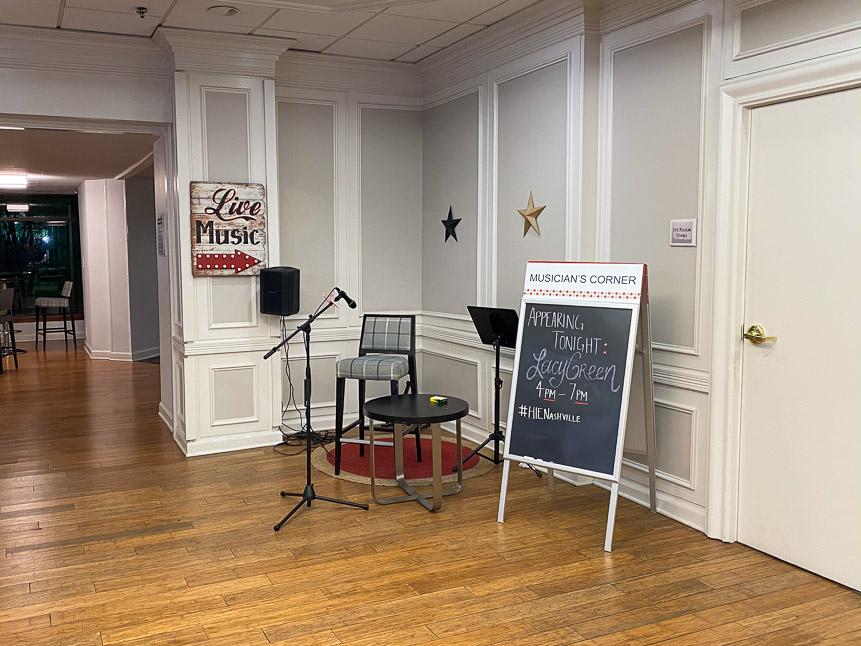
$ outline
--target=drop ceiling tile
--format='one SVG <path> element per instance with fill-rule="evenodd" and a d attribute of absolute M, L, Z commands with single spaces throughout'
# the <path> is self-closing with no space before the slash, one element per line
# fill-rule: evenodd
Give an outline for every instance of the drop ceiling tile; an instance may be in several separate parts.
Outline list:
<path fill-rule="evenodd" d="M 130 35 L 150 36 L 159 24 L 159 18 L 148 16 L 142 19 L 134 13 L 130 14 L 66 7 L 63 16 L 62 27 L 68 29 Z"/>
<path fill-rule="evenodd" d="M 395 60 L 402 62 L 408 62 L 413 63 L 423 59 L 440 50 L 442 48 L 425 45 L 422 45 L 417 47 L 398 58 Z"/>
<path fill-rule="evenodd" d="M 66 8 L 72 7 L 77 8 L 90 9 L 120 13 L 135 14 L 136 8 L 142 6 L 147 8 L 147 15 L 152 16 L 163 16 L 172 3 L 171 0 L 66 0 L 65 4 Z"/>
<path fill-rule="evenodd" d="M 212 29 L 211 25 L 224 25 L 258 27 L 276 11 L 273 7 L 237 2 L 230 0 L 179 0 L 167 16 L 169 20 L 199 22 L 202 29 Z M 239 9 L 239 14 L 232 16 L 220 16 L 206 11 L 211 7 L 216 5 L 227 5 Z"/>
<path fill-rule="evenodd" d="M 59 0 L 44 3 L 27 0 L 13 0 L 0 3 L 0 23 L 5 24 L 40 27 L 56 27 L 59 10 Z"/>
<path fill-rule="evenodd" d="M 290 45 L 290 50 L 297 50 L 315 52 L 320 52 L 338 40 L 338 36 L 330 36 L 277 30 L 261 28 L 254 31 L 254 35 L 260 35 L 295 39 L 296 42 Z"/>
<path fill-rule="evenodd" d="M 323 53 L 381 60 L 393 60 L 410 50 L 412 46 L 408 44 L 350 38 L 342 38 L 324 51 Z"/>
<path fill-rule="evenodd" d="M 395 15 L 460 22 L 464 22 L 503 3 L 506 0 L 433 0 L 428 2 L 391 6 L 384 12 L 388 15 Z"/>
<path fill-rule="evenodd" d="M 482 25 L 466 24 L 462 24 L 447 32 L 425 43 L 431 46 L 442 48 L 452 44 L 484 28 Z"/>
<path fill-rule="evenodd" d="M 254 27 L 242 25 L 221 24 L 214 22 L 204 22 L 197 20 L 181 20 L 168 18 L 163 23 L 166 27 L 171 27 L 201 31 L 244 34 L 250 34 Z"/>
<path fill-rule="evenodd" d="M 416 45 L 421 44 L 455 27 L 457 23 L 381 14 L 376 16 L 350 33 L 351 38 L 407 43 Z"/>
<path fill-rule="evenodd" d="M 380 7 L 381 3 L 387 0 L 292 0 L 286 2 L 282 1 L 282 4 L 287 4 L 294 7 L 311 10 L 332 12 L 350 10 L 359 10 L 377 12 L 381 11 L 386 7 Z M 388 0 L 388 2 L 398 2 L 403 0 Z"/>
<path fill-rule="evenodd" d="M 328 13 L 287 9 L 281 9 L 264 24 L 262 28 L 311 34 L 338 36 L 343 36 L 356 27 L 367 21 L 377 14 L 369 12 L 350 12 Z"/>
<path fill-rule="evenodd" d="M 511 15 L 537 2 L 539 0 L 507 0 L 507 1 L 477 17 L 469 20 L 470 23 L 485 25 L 490 25 Z"/>

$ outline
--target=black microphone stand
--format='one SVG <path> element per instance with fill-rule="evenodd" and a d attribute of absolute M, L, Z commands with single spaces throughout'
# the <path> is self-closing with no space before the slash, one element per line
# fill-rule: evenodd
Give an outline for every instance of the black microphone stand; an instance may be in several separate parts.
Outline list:
<path fill-rule="evenodd" d="M 304 336 L 304 342 L 306 363 L 305 370 L 304 390 L 306 450 L 306 485 L 302 493 L 280 492 L 281 497 L 297 497 L 302 498 L 287 515 L 273 527 L 274 531 L 279 531 L 283 524 L 293 516 L 304 503 L 310 508 L 312 500 L 321 500 L 368 510 L 370 505 L 316 495 L 311 478 L 311 378 L 310 353 L 310 341 L 311 323 L 324 312 L 333 305 L 334 301 L 328 300 L 326 306 L 309 316 L 307 320 L 288 336 L 264 355 L 264 359 L 268 359 L 295 336 L 301 332 Z"/>

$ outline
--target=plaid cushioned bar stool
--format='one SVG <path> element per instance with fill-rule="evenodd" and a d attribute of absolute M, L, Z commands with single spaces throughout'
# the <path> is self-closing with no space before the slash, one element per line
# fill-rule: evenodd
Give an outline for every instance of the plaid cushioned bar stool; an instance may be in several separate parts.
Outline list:
<path fill-rule="evenodd" d="M 68 335 L 72 334 L 75 350 L 76 346 L 76 336 L 71 296 L 73 288 L 73 281 L 65 281 L 59 297 L 39 297 L 35 299 L 36 321 L 36 350 L 38 350 L 38 336 L 42 333 L 43 350 L 45 350 L 46 337 L 48 332 L 63 332 L 66 345 L 68 345 Z M 47 328 L 47 316 L 49 308 L 57 308 L 63 315 L 63 327 Z M 67 312 L 71 325 L 71 331 L 67 327 Z M 39 327 L 40 314 L 42 321 L 42 327 L 40 331 Z"/>
<path fill-rule="evenodd" d="M 415 353 L 415 315 L 396 315 L 364 314 L 358 357 L 340 360 L 336 365 L 336 419 L 335 442 L 335 475 L 340 473 L 341 443 L 360 444 L 360 455 L 364 455 L 364 445 L 369 443 L 364 437 L 365 431 L 364 405 L 366 381 L 389 381 L 391 394 L 396 396 L 399 391 L 399 381 L 409 374 L 409 382 L 404 391 L 418 392 Z M 344 396 L 346 379 L 358 379 L 359 409 L 359 419 L 343 429 Z M 421 462 L 420 429 L 416 426 L 404 431 L 415 433 L 417 457 Z M 343 434 L 357 426 L 359 427 L 359 439 L 343 438 Z"/>
<path fill-rule="evenodd" d="M 8 333 L 11 345 L 9 348 L 5 347 L 0 347 L 0 374 L 3 374 L 3 361 L 9 349 L 14 360 L 14 365 L 16 370 L 18 369 L 17 352 L 14 324 L 12 313 L 15 291 L 12 287 L 4 289 L 0 289 L 0 332 L 8 323 Z"/>

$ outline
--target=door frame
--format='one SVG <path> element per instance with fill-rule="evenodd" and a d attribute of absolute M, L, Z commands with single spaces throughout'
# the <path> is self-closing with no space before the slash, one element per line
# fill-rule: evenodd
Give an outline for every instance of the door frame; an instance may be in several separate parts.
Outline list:
<path fill-rule="evenodd" d="M 166 172 L 167 219 L 165 230 L 165 243 L 169 265 L 170 336 L 172 340 L 168 348 L 159 347 L 160 353 L 167 351 L 171 358 L 171 370 L 160 374 L 160 380 L 169 375 L 172 400 L 169 407 L 160 398 L 158 414 L 173 435 L 177 416 L 177 402 L 184 384 L 178 381 L 175 365 L 178 350 L 172 339 L 181 338 L 181 318 L 182 296 L 180 280 L 180 262 L 178 250 L 174 248 L 176 238 L 174 234 L 178 231 L 179 205 L 176 185 L 177 173 L 175 124 L 171 123 L 139 121 L 124 121 L 75 117 L 10 114 L 4 115 L 3 123 L 8 125 L 47 130 L 82 131 L 118 134 L 147 134 L 165 139 L 165 157 L 163 161 Z"/>
<path fill-rule="evenodd" d="M 714 247 L 714 264 L 722 270 L 715 272 L 711 380 L 709 463 L 706 534 L 710 537 L 734 543 L 738 537 L 739 476 L 742 392 L 743 384 L 741 330 L 744 320 L 745 270 L 747 238 L 748 182 L 750 147 L 750 122 L 752 110 L 757 107 L 861 86 L 861 49 L 760 73 L 722 86 L 720 96 L 720 148 L 717 186 L 725 188 L 718 191 Z"/>

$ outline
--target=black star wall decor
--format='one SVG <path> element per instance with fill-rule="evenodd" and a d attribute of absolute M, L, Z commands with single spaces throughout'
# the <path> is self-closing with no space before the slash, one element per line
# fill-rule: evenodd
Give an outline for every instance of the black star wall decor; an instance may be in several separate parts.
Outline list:
<path fill-rule="evenodd" d="M 455 228 L 461 220 L 460 218 L 453 218 L 452 208 L 450 205 L 447 218 L 441 221 L 445 228 L 445 238 L 444 242 L 447 242 L 450 236 L 457 242 L 457 237 Z"/>

